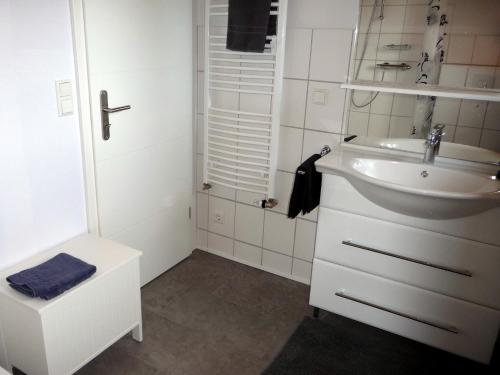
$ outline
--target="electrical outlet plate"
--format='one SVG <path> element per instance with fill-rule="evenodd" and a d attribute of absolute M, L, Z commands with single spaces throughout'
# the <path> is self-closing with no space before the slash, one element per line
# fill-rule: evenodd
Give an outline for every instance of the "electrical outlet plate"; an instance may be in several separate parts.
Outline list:
<path fill-rule="evenodd" d="M 223 212 L 217 211 L 214 214 L 214 220 L 215 222 L 220 224 L 224 224 L 225 217 Z"/>

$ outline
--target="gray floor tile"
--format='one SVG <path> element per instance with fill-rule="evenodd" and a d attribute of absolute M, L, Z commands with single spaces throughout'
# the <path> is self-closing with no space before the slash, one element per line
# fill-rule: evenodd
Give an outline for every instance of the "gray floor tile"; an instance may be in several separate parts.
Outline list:
<path fill-rule="evenodd" d="M 311 313 L 308 303 L 309 290 L 307 286 L 200 251 L 195 251 L 189 258 L 142 289 L 144 336 L 144 343 L 137 343 L 128 335 L 122 339 L 85 367 L 77 374 L 144 374 L 167 375 L 210 374 L 259 374 L 271 361 L 288 339 L 304 316 Z"/>

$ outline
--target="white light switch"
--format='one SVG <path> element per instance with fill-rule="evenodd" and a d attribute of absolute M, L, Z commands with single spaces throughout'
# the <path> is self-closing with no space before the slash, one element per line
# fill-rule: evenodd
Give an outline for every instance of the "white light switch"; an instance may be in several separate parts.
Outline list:
<path fill-rule="evenodd" d="M 73 103 L 72 86 L 72 82 L 69 80 L 60 80 L 56 82 L 56 96 L 59 116 L 62 116 L 72 114 L 74 111 Z"/>
<path fill-rule="evenodd" d="M 325 105 L 327 104 L 329 91 L 328 90 L 324 90 L 318 89 L 312 92 L 312 100 L 313 104 L 318 105 Z"/>

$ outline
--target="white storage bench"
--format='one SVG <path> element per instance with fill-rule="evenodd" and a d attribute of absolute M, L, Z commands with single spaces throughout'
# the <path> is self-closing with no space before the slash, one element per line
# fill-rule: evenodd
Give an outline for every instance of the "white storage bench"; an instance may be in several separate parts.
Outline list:
<path fill-rule="evenodd" d="M 0 319 L 3 330 L 8 369 L 16 368 L 29 375 L 61 375 L 72 374 L 126 334 L 131 331 L 135 340 L 142 341 L 142 328 L 139 265 L 140 252 L 117 243 L 88 234 L 84 234 L 29 259 L 15 266 L 0 272 Z M 7 276 L 41 263 L 61 252 L 65 252 L 97 267 L 96 273 L 90 278 L 59 296 L 49 301 L 27 297 L 11 288 L 6 281 Z"/>

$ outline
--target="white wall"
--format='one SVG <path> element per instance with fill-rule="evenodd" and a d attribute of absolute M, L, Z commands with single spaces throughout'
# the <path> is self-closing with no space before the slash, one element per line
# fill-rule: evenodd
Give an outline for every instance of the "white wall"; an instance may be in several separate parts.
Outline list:
<path fill-rule="evenodd" d="M 238 261 L 307 283 L 310 278 L 317 222 L 317 210 L 306 216 L 291 220 L 286 215 L 296 167 L 313 153 L 318 153 L 324 144 L 334 145 L 340 142 L 343 131 L 343 117 L 346 91 L 340 88 L 340 83 L 345 82 L 348 73 L 353 33 L 358 20 L 359 2 L 342 0 L 289 0 L 289 11 L 285 63 L 285 74 L 280 135 L 280 154 L 277 177 L 278 206 L 271 210 L 262 210 L 252 203 L 260 197 L 251 194 L 215 186 L 208 192 L 202 190 L 202 142 L 199 138 L 197 154 L 197 246 Z M 198 0 L 198 69 L 198 134 L 202 134 L 203 120 L 203 52 L 204 36 L 203 0 Z M 238 98 L 227 99 L 252 108 L 263 105 L 257 99 L 242 95 Z M 313 104 L 312 97 L 314 91 L 325 92 L 328 97 L 326 105 Z M 215 212 L 225 213 L 225 224 L 217 224 L 214 220 Z"/>
<path fill-rule="evenodd" d="M 72 38 L 68 0 L 39 1 L 35 0 L 0 0 L 0 269 L 80 233 L 86 231 L 82 165 L 78 118 L 76 114 L 58 118 L 55 94 L 55 79 L 74 79 L 74 68 Z"/>

